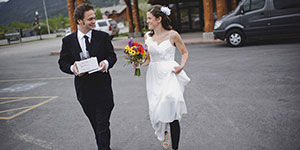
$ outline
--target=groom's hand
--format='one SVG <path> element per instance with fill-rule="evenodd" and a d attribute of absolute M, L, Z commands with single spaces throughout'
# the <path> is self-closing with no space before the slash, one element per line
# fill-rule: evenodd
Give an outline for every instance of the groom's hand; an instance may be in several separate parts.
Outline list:
<path fill-rule="evenodd" d="M 106 71 L 106 65 L 104 61 L 102 61 L 99 63 L 99 67 L 103 69 L 99 70 L 102 72 L 104 72 Z"/>
<path fill-rule="evenodd" d="M 77 70 L 76 62 L 78 61 L 75 61 L 73 65 L 73 70 L 75 74 L 76 75 L 80 77 L 83 76 L 84 73 L 79 73 L 78 68 Z"/>

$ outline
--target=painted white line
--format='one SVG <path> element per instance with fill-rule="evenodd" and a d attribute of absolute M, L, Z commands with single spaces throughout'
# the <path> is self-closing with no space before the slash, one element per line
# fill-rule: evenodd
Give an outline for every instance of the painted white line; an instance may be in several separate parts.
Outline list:
<path fill-rule="evenodd" d="M 53 150 L 53 147 L 51 145 L 54 143 L 48 143 L 48 142 L 34 137 L 27 134 L 21 135 L 17 134 L 18 137 L 22 140 L 26 142 L 34 144 L 46 149 L 51 150 Z"/>
<path fill-rule="evenodd" d="M 73 76 L 71 77 L 60 77 L 46 78 L 39 78 L 25 79 L 18 79 L 4 80 L 0 80 L 0 84 L 2 82 L 15 82 L 26 81 L 30 81 L 45 80 L 55 80 L 68 79 L 75 78 Z"/>

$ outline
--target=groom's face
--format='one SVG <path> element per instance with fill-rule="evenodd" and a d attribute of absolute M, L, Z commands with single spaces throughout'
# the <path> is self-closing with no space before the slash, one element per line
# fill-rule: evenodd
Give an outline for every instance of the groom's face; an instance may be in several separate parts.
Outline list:
<path fill-rule="evenodd" d="M 86 30 L 90 30 L 94 29 L 95 25 L 95 14 L 93 10 L 88 10 L 90 11 L 85 11 L 84 14 L 83 20 L 79 20 L 79 25 L 80 27 L 85 29 Z"/>

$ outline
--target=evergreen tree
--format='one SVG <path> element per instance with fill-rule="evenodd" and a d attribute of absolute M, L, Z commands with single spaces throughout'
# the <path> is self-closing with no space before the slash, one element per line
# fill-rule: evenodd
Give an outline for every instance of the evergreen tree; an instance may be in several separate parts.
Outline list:
<path fill-rule="evenodd" d="M 97 8 L 95 13 L 96 15 L 96 20 L 102 19 L 102 14 L 99 8 Z"/>

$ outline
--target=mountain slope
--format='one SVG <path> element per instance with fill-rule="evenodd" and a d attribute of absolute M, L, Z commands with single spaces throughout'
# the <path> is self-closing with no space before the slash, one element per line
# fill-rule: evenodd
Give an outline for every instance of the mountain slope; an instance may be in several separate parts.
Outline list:
<path fill-rule="evenodd" d="M 45 18 L 43 6 L 43 1 L 41 0 L 10 0 L 7 2 L 0 3 L 0 25 L 8 24 L 12 22 L 13 21 L 20 21 L 26 23 L 33 23 L 34 19 L 35 11 L 39 11 L 39 16 L 40 20 Z M 64 16 L 68 16 L 67 9 L 67 0 L 45 0 L 48 17 L 49 18 L 56 16 L 61 13 Z M 99 7 L 105 7 L 119 4 L 119 0 L 90 0 L 90 1 L 94 6 Z"/>

